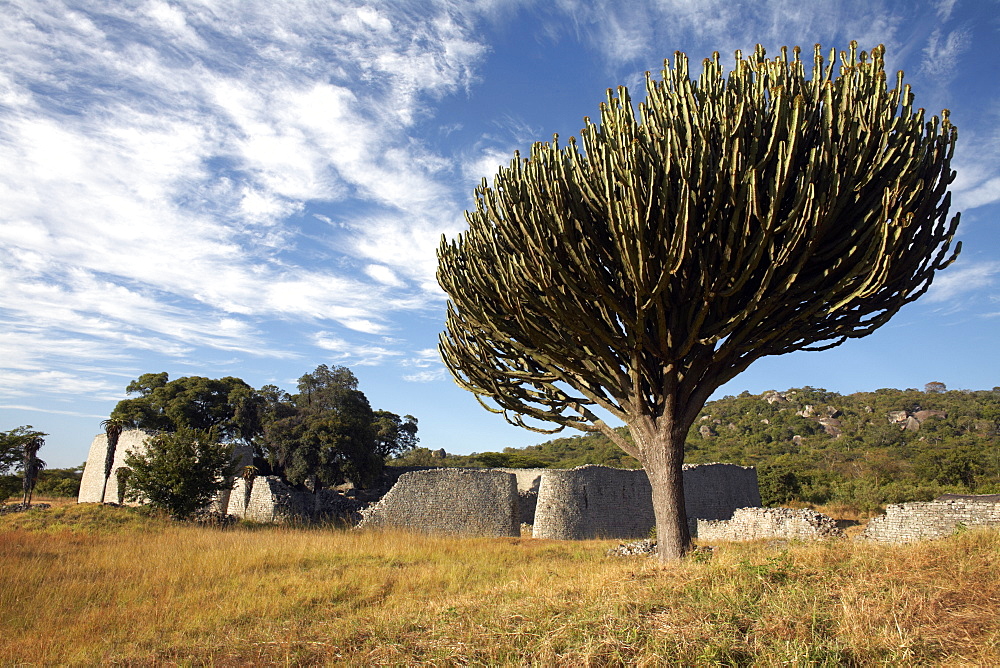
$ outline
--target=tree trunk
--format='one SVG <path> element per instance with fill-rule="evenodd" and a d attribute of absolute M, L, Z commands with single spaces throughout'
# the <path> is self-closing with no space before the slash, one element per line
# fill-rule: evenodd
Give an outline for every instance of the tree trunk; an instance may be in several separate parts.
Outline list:
<path fill-rule="evenodd" d="M 656 521 L 657 553 L 661 563 L 681 559 L 692 548 L 684 497 L 682 470 L 687 429 L 661 423 L 657 428 L 648 420 L 646 424 L 629 425 L 634 440 L 639 447 L 643 466 L 652 488 L 652 502 Z"/>
<path fill-rule="evenodd" d="M 25 508 L 30 508 L 33 494 L 34 480 L 35 473 L 33 463 L 32 465 L 26 466 L 24 472 L 22 506 Z"/>

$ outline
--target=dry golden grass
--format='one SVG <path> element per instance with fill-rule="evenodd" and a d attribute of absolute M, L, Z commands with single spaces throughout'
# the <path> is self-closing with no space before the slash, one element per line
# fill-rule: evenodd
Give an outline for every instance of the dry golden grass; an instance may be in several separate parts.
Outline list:
<path fill-rule="evenodd" d="M 774 547 L 764 544 L 719 546 L 711 559 L 660 567 L 646 558 L 606 558 L 609 541 L 560 542 L 525 539 L 448 538 L 404 533 L 258 527 L 223 529 L 178 524 L 123 509 L 84 504 L 0 517 L 0 665 L 468 665 L 1000 665 L 1000 533 L 977 530 L 914 546 L 886 547 L 839 541 Z"/>

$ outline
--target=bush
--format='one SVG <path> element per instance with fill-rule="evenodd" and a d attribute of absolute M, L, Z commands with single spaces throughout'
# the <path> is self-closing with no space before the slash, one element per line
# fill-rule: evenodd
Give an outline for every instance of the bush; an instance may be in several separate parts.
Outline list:
<path fill-rule="evenodd" d="M 235 465 L 232 461 L 232 446 L 219 444 L 217 429 L 203 430 L 181 428 L 174 432 L 157 434 L 149 439 L 146 454 L 128 453 L 124 463 L 130 470 L 125 497 L 130 500 L 147 502 L 150 506 L 169 512 L 172 516 L 183 519 L 207 505 L 216 494 L 229 486 L 227 479 L 235 473 Z"/>

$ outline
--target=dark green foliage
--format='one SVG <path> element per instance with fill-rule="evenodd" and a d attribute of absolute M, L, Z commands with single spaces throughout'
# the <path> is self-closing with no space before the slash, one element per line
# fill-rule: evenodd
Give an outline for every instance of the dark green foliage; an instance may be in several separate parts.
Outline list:
<path fill-rule="evenodd" d="M 77 467 L 61 469 L 49 469 L 43 470 L 39 473 L 34 493 L 44 497 L 78 497 L 84 464 Z"/>
<path fill-rule="evenodd" d="M 156 434 L 147 440 L 147 451 L 143 454 L 128 453 L 125 458 L 125 464 L 130 470 L 125 497 L 130 500 L 141 500 L 178 518 L 187 518 L 206 505 L 219 492 L 229 487 L 226 478 L 233 475 L 236 466 L 232 463 L 232 446 L 219 443 L 219 431 L 215 428 L 204 430 L 182 427 L 175 431 Z"/>
<path fill-rule="evenodd" d="M 5 432 L 0 432 L 0 473 L 5 473 L 11 470 L 21 459 L 23 452 L 24 444 L 24 440 L 32 429 L 31 425 L 26 426 L 21 426 Z"/>
<path fill-rule="evenodd" d="M 490 468 L 547 468 L 547 463 L 543 460 L 528 454 L 487 452 L 476 455 L 475 458 L 483 467 Z"/>
<path fill-rule="evenodd" d="M 385 457 L 405 453 L 417 444 L 417 419 L 409 415 L 402 417 L 388 411 L 373 411 L 350 368 L 323 364 L 298 379 L 298 394 L 291 395 L 274 385 L 267 385 L 256 391 L 239 378 L 212 379 L 194 376 L 170 380 L 166 372 L 144 374 L 128 385 L 127 392 L 138 396 L 118 402 L 110 419 L 101 424 L 109 428 L 128 425 L 155 431 L 172 432 L 182 429 L 213 430 L 223 442 L 240 441 L 253 447 L 254 464 L 262 475 L 277 474 L 292 484 L 317 490 L 349 479 L 362 486 L 378 474 Z"/>
<path fill-rule="evenodd" d="M 314 372 L 303 375 L 298 382 L 299 394 L 287 395 L 274 388 L 266 388 L 264 435 L 260 440 L 269 468 L 294 485 L 311 485 L 315 490 L 350 480 L 361 487 L 368 483 L 380 472 L 384 460 L 383 449 L 390 452 L 416 441 L 416 420 L 409 416 L 407 420 L 387 411 L 373 412 L 364 393 L 357 389 L 358 381 L 349 368 L 320 365 Z"/>
<path fill-rule="evenodd" d="M 15 475 L 4 474 L 0 476 L 0 502 L 19 493 L 22 489 L 22 477 Z"/>
<path fill-rule="evenodd" d="M 111 414 L 111 420 L 118 420 L 139 428 L 157 431 L 174 431 L 180 428 L 203 430 L 216 428 L 223 440 L 241 439 L 248 443 L 260 430 L 259 403 L 252 387 L 239 378 L 231 377 L 216 379 L 195 376 L 183 377 L 169 382 L 167 373 L 145 374 L 128 385 L 126 392 L 140 396 L 118 402 Z"/>
<path fill-rule="evenodd" d="M 44 437 L 49 434 L 33 430 L 32 425 L 26 425 L 4 432 L 0 432 L 0 474 L 7 472 L 12 468 L 16 468 L 21 472 L 20 481 L 23 494 L 21 503 L 30 506 L 32 496 L 39 473 L 47 464 L 37 456 L 38 451 L 44 444 Z"/>
<path fill-rule="evenodd" d="M 375 446 L 376 453 L 383 458 L 397 457 L 414 448 L 420 440 L 416 435 L 418 428 L 416 418 L 411 415 L 400 416 L 385 410 L 378 410 L 374 412 Z"/>
<path fill-rule="evenodd" d="M 759 489 L 763 506 L 779 506 L 797 498 L 801 491 L 801 485 L 798 477 L 793 469 L 788 464 L 762 464 L 757 467 Z"/>

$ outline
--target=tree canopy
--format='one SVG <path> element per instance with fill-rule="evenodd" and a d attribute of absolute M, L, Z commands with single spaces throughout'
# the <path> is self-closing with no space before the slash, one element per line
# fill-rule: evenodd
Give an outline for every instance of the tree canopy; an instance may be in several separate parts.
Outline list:
<path fill-rule="evenodd" d="M 337 484 L 349 479 L 364 484 L 381 470 L 383 458 L 377 451 L 375 416 L 365 395 L 357 388 L 358 380 L 347 367 L 329 367 L 321 365 L 312 373 L 304 374 L 298 381 L 299 394 L 287 397 L 284 407 L 277 407 L 277 414 L 285 415 L 267 423 L 263 438 L 269 464 L 291 483 L 301 485 L 309 482 L 317 487 Z"/>
<path fill-rule="evenodd" d="M 23 493 L 22 502 L 25 506 L 30 506 L 32 494 L 40 471 L 45 467 L 46 463 L 37 456 L 39 450 L 44 446 L 45 438 L 48 434 L 33 429 L 32 425 L 26 425 L 4 432 L 0 432 L 0 474 L 5 474 L 12 468 L 17 468 L 22 473 L 21 484 Z M 4 490 L 9 492 L 9 486 L 3 485 Z"/>
<path fill-rule="evenodd" d="M 380 471 L 384 458 L 410 450 L 417 442 L 417 419 L 383 410 L 373 411 L 366 396 L 358 388 L 358 379 L 348 367 L 320 365 L 297 380 L 297 394 L 290 394 L 275 385 L 266 385 L 257 391 L 241 379 L 233 377 L 216 379 L 194 376 L 170 380 L 166 372 L 144 374 L 128 384 L 127 392 L 138 396 L 120 401 L 103 426 L 129 425 L 154 431 L 174 432 L 184 429 L 202 431 L 211 430 L 223 442 L 239 441 L 253 446 L 255 464 L 260 470 L 282 476 L 291 484 L 317 489 L 349 480 L 363 485 Z"/>
<path fill-rule="evenodd" d="M 519 155 L 476 189 L 475 208 L 466 213 L 470 229 L 439 247 L 438 281 L 450 298 L 441 352 L 456 381 L 514 424 L 539 429 L 538 421 L 601 432 L 642 463 L 652 483 L 661 558 L 679 557 L 689 547 L 681 474 L 684 438 L 710 393 L 762 356 L 828 348 L 870 333 L 927 290 L 935 273 L 955 259 L 950 247 L 959 216 L 949 220 L 951 161 L 957 133 L 946 112 L 927 121 L 899 72 L 893 89 L 887 87 L 882 47 L 859 53 L 854 42 L 847 52 L 825 58 L 817 44 L 809 73 L 797 47 L 769 60 L 761 46 L 746 58 L 738 51 L 734 69 L 726 73 L 717 53 L 704 61 L 700 75 L 692 79 L 684 53 L 665 63 L 660 82 L 646 75 L 646 100 L 634 108 L 627 89 L 609 90 L 597 124 L 585 117 L 580 141 L 535 143 L 527 160 Z M 626 423 L 632 439 L 626 439 L 603 421 L 595 407 Z"/>
<path fill-rule="evenodd" d="M 241 379 L 233 377 L 214 379 L 197 376 L 182 377 L 169 382 L 167 372 L 144 374 L 127 386 L 126 392 L 138 396 L 120 401 L 110 415 L 112 420 L 120 420 L 139 428 L 160 431 L 175 431 L 181 428 L 204 430 L 216 428 L 223 440 L 242 439 L 249 442 L 258 428 L 256 411 L 246 407 L 256 407 L 255 390 Z"/>

